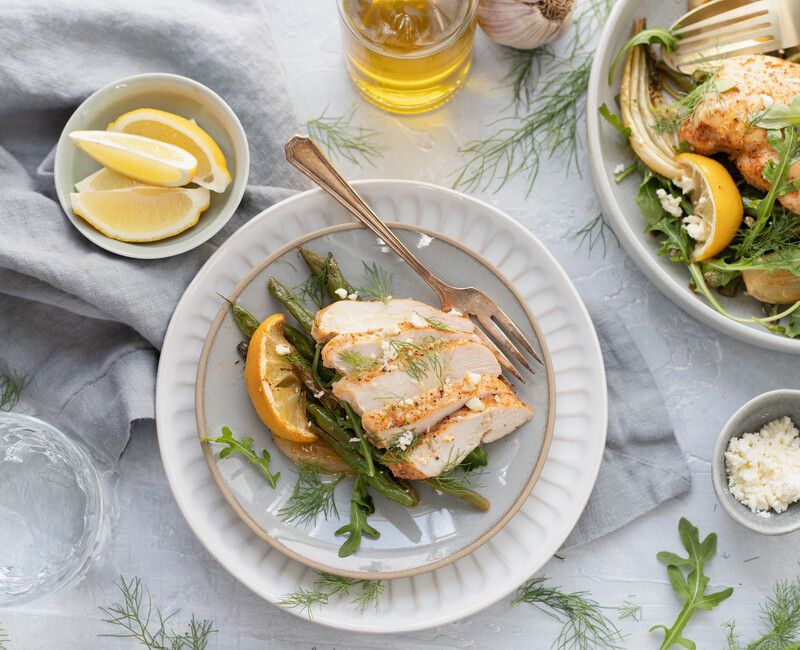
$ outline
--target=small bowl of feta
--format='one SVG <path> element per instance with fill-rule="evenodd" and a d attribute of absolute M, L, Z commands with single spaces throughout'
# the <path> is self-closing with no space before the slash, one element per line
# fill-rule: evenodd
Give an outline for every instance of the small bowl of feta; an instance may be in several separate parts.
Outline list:
<path fill-rule="evenodd" d="M 740 524 L 759 533 L 770 535 L 781 535 L 800 529 L 800 406 L 800 390 L 782 389 L 762 394 L 749 401 L 733 415 L 722 430 L 716 444 L 712 461 L 712 480 L 718 500 L 729 515 Z"/>

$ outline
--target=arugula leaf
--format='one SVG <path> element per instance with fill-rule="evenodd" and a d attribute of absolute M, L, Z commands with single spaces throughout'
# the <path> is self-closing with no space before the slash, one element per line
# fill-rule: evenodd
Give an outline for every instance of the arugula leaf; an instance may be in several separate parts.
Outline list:
<path fill-rule="evenodd" d="M 201 442 L 211 442 L 228 445 L 219 452 L 218 457 L 223 459 L 234 453 L 238 453 L 248 462 L 256 466 L 261 472 L 274 489 L 280 476 L 280 472 L 273 474 L 268 467 L 271 459 L 269 452 L 263 448 L 260 457 L 253 449 L 253 437 L 244 437 L 240 440 L 236 439 L 229 427 L 223 426 L 221 430 L 222 435 L 216 438 L 202 438 Z"/>
<path fill-rule="evenodd" d="M 631 129 L 623 124 L 621 117 L 614 112 L 613 114 L 605 102 L 600 106 L 599 111 L 600 115 L 620 133 L 627 138 L 631 135 Z"/>
<path fill-rule="evenodd" d="M 358 474 L 355 478 L 351 503 L 350 522 L 336 530 L 335 535 L 348 535 L 348 539 L 343 543 L 338 552 L 339 557 L 347 557 L 358 551 L 363 535 L 376 539 L 381 536 L 379 532 L 368 524 L 368 516 L 374 513 L 375 509 L 372 498 L 367 491 L 366 479 L 363 474 Z"/>
<path fill-rule="evenodd" d="M 609 71 L 608 81 L 609 85 L 613 84 L 616 71 L 620 64 L 626 52 L 639 45 L 648 45 L 657 43 L 661 43 L 668 51 L 672 51 L 677 47 L 678 39 L 669 29 L 660 28 L 645 29 L 632 37 L 625 45 L 616 56 Z"/>
<path fill-rule="evenodd" d="M 687 558 L 674 553 L 665 551 L 657 554 L 657 558 L 666 564 L 668 577 L 674 590 L 684 603 L 682 610 L 671 627 L 664 625 L 655 625 L 649 630 L 663 629 L 665 634 L 660 650 L 666 650 L 677 644 L 691 650 L 696 650 L 696 643 L 683 636 L 683 631 L 697 609 L 711 610 L 732 595 L 734 589 L 729 587 L 714 593 L 705 593 L 710 579 L 703 573 L 704 565 L 716 555 L 717 539 L 716 533 L 710 533 L 701 543 L 698 530 L 685 518 L 681 518 L 678 526 L 679 536 L 683 545 L 687 552 Z"/>
<path fill-rule="evenodd" d="M 787 270 L 796 275 L 800 275 L 800 247 L 793 246 L 780 249 L 768 255 L 757 258 L 743 258 L 729 262 L 715 259 L 710 260 L 703 266 L 709 269 L 722 272 L 738 272 L 746 270 L 764 270 L 768 271 Z"/>
<path fill-rule="evenodd" d="M 800 126 L 800 93 L 793 97 L 788 105 L 778 104 L 774 104 L 765 110 L 751 117 L 751 125 L 757 127 L 768 129 L 780 129 L 791 127 Z"/>
<path fill-rule="evenodd" d="M 683 227 L 679 218 L 674 217 L 665 211 L 657 194 L 658 190 L 663 189 L 677 197 L 681 195 L 674 190 L 671 182 L 647 169 L 636 197 L 636 201 L 647 223 L 647 232 L 661 233 L 664 237 L 659 253 L 661 255 L 669 254 L 671 261 L 689 263 L 691 247 L 688 235 Z M 692 209 L 682 198 L 684 211 Z"/>

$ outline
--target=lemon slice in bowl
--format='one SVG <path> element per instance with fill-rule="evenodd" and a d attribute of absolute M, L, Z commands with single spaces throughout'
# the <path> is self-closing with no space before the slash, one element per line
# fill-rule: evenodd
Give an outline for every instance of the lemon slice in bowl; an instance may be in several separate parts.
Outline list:
<path fill-rule="evenodd" d="M 116 172 L 106 167 L 105 167 L 76 183 L 75 188 L 78 192 L 91 191 L 101 191 L 123 189 L 144 186 L 140 182 Z"/>
<path fill-rule="evenodd" d="M 138 135 L 151 138 L 178 146 L 192 154 L 198 160 L 198 166 L 192 181 L 215 192 L 223 192 L 232 181 L 223 152 L 211 136 L 194 122 L 178 115 L 157 109 L 149 108 L 141 108 L 124 114 L 107 126 L 109 131 Z"/>
<path fill-rule="evenodd" d="M 209 207 L 210 193 L 206 188 L 170 188 L 141 186 L 131 188 L 103 191 L 87 191 L 70 194 L 73 212 L 84 219 L 100 232 L 113 239 L 129 242 L 146 242 L 157 241 L 180 233 L 196 224 L 201 213 Z"/>
<path fill-rule="evenodd" d="M 69 134 L 70 139 L 74 144 L 101 164 L 123 175 L 146 184 L 161 186 L 174 187 L 185 185 L 192 180 L 198 165 L 197 159 L 187 151 L 177 146 L 150 138 L 134 135 L 104 131 L 74 131 Z"/>
<path fill-rule="evenodd" d="M 694 213 L 684 218 L 684 223 L 688 233 L 697 243 L 692 253 L 692 260 L 697 261 L 704 261 L 712 258 L 720 253 L 729 245 L 741 225 L 743 217 L 743 206 L 741 194 L 732 177 L 725 167 L 714 159 L 694 153 L 683 153 L 676 156 L 676 161 L 687 172 L 678 184 L 691 196 Z"/>
<path fill-rule="evenodd" d="M 290 364 L 285 359 L 286 354 L 294 350 L 284 337 L 283 330 L 285 318 L 283 314 L 273 314 L 262 322 L 250 339 L 244 375 L 245 384 L 252 403 L 257 413 L 266 426 L 278 437 L 297 442 L 314 442 L 318 437 L 310 428 L 306 411 L 306 391 L 300 380 L 294 373 Z"/>

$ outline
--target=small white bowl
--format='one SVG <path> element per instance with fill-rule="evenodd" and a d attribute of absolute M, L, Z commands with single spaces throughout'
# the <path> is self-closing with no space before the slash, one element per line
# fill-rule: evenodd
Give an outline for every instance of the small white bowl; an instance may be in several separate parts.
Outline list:
<path fill-rule="evenodd" d="M 82 103 L 68 121 L 57 144 L 54 169 L 55 186 L 62 208 L 75 227 L 87 238 L 104 249 L 126 257 L 145 259 L 155 259 L 173 256 L 195 248 L 216 234 L 232 216 L 240 202 L 246 186 L 249 170 L 249 151 L 245 132 L 238 118 L 222 98 L 204 85 L 182 76 L 166 73 L 146 73 L 119 80 L 97 90 Z M 194 119 L 218 144 L 224 153 L 233 181 L 223 193 L 211 193 L 210 206 L 201 216 L 197 225 L 173 237 L 156 242 L 140 243 L 121 242 L 107 237 L 82 219 L 73 214 L 69 196 L 75 184 L 101 167 L 69 141 L 68 133 L 77 130 L 103 130 L 120 115 L 138 108 L 155 108 L 175 113 L 189 119 Z"/>
<path fill-rule="evenodd" d="M 719 502 L 731 518 L 743 526 L 757 532 L 768 535 L 783 535 L 800 529 L 800 502 L 795 503 L 782 513 L 772 513 L 768 516 L 757 515 L 735 498 L 729 491 L 724 455 L 730 439 L 746 433 L 759 431 L 765 424 L 775 419 L 788 415 L 796 425 L 800 425 L 800 390 L 782 389 L 764 393 L 754 398 L 741 407 L 730 419 L 722 430 L 716 444 L 712 460 L 712 479 L 715 492 Z"/>

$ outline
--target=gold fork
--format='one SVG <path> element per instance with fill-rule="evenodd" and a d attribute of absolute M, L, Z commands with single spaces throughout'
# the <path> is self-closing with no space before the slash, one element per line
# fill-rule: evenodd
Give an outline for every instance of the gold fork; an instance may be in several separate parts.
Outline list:
<path fill-rule="evenodd" d="M 287 160 L 312 180 L 363 223 L 408 264 L 438 295 L 443 311 L 454 309 L 476 319 L 498 344 L 493 341 L 480 329 L 475 330 L 486 345 L 494 351 L 503 367 L 524 383 L 524 377 L 502 352 L 500 348 L 530 372 L 534 371 L 514 342 L 521 347 L 534 359 L 541 364 L 541 358 L 519 329 L 496 303 L 481 291 L 473 287 L 459 288 L 445 283 L 427 269 L 392 232 L 384 222 L 378 217 L 310 137 L 297 135 L 291 138 L 285 146 Z"/>
<path fill-rule="evenodd" d="M 744 54 L 759 54 L 800 45 L 800 0 L 713 0 L 700 5 L 680 18 L 671 29 L 672 33 L 679 38 L 676 50 L 664 54 L 664 61 L 672 68 L 689 74 L 696 70 L 718 66 L 721 59 Z"/>

